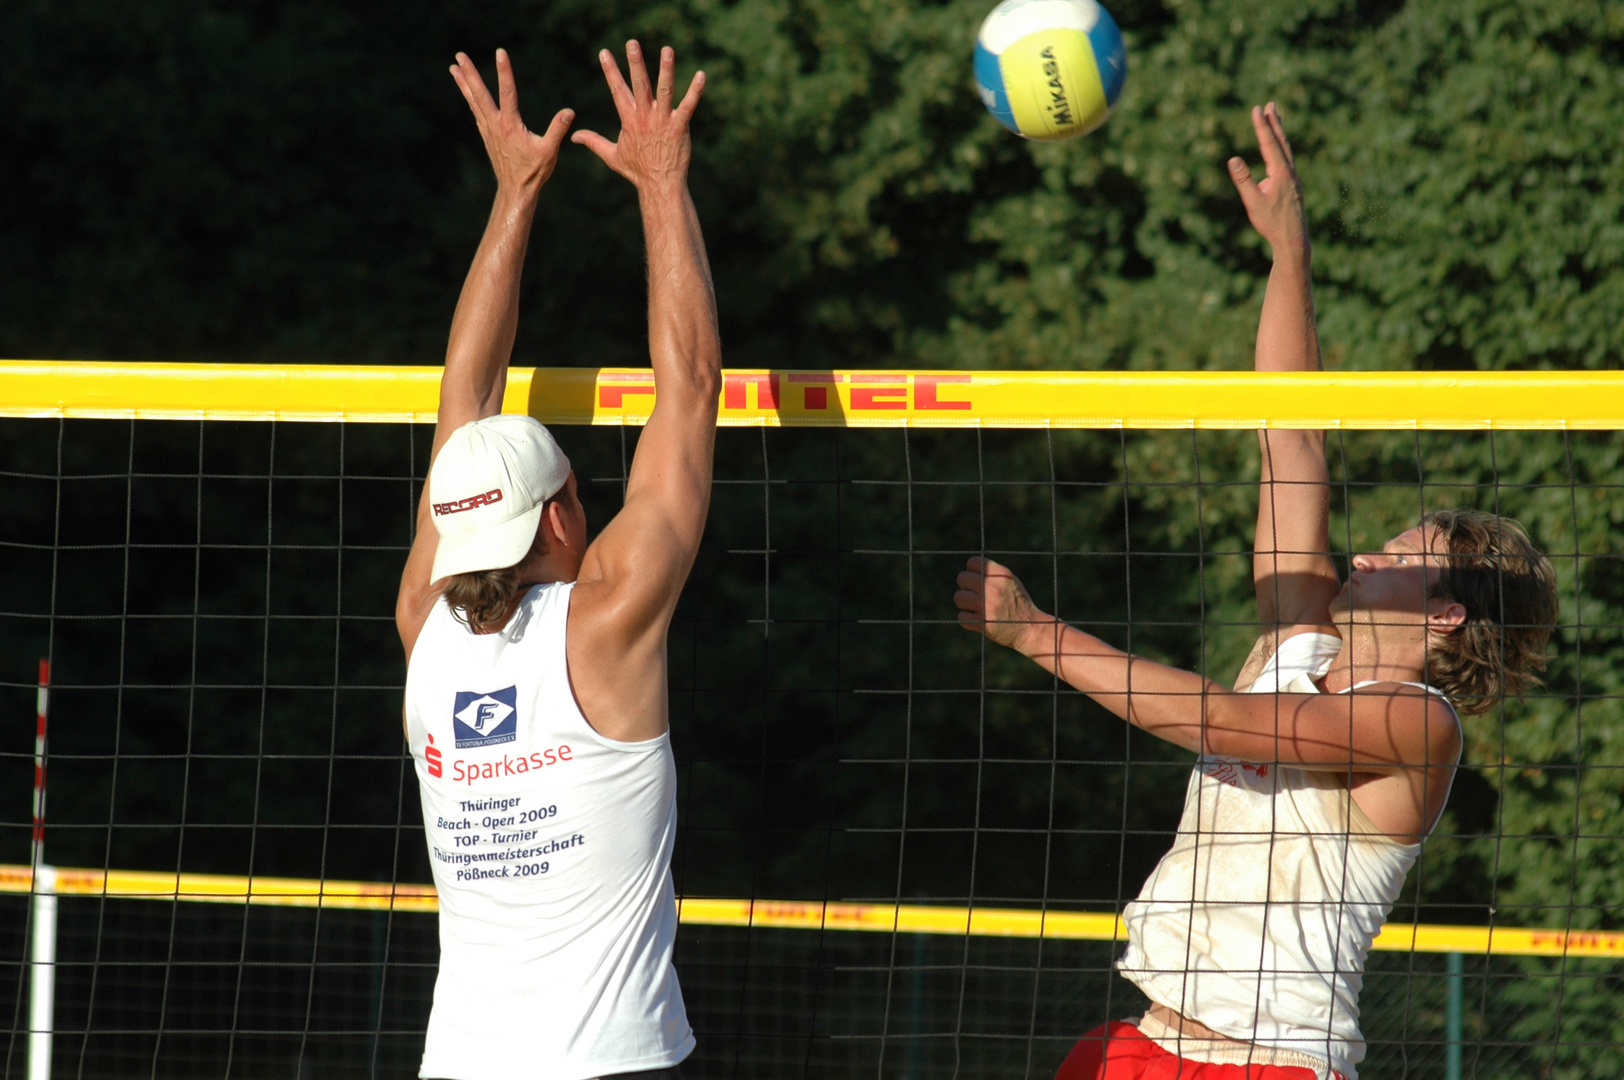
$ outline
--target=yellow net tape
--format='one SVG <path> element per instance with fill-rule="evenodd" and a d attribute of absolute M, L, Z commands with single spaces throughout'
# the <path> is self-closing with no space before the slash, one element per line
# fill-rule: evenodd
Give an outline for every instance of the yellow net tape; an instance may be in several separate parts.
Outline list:
<path fill-rule="evenodd" d="M 898 904 L 851 904 L 814 901 L 680 898 L 680 922 L 697 925 L 1088 940 L 1125 940 L 1127 933 L 1119 917 L 1112 914 L 984 907 L 972 908 Z M 57 868 L 54 892 L 60 896 L 263 905 L 315 908 L 437 913 L 437 895 L 431 885 L 90 869 Z M 1373 943 L 1378 951 L 1624 958 L 1624 932 L 1433 925 L 1387 924 Z M 0 893 L 31 893 L 34 875 L 28 866 L 0 865 Z"/>
<path fill-rule="evenodd" d="M 116 899 L 175 900 L 194 902 L 363 910 L 389 910 L 437 913 L 437 893 L 432 885 L 304 879 L 74 868 L 56 868 L 53 892 L 60 896 L 89 896 Z M 33 873 L 29 866 L 0 864 L 0 893 L 32 893 Z"/>
<path fill-rule="evenodd" d="M 803 371 L 726 371 L 719 413 L 722 426 L 1103 428 L 1584 429 L 1624 429 L 1624 372 L 1356 373 L 1149 372 Z M 396 422 L 433 422 L 441 368 L 421 367 L 0 361 L 0 417 L 34 417 Z M 549 424 L 637 425 L 646 422 L 654 403 L 653 374 L 647 369 L 513 368 L 510 374 L 503 411 L 530 414 Z"/>

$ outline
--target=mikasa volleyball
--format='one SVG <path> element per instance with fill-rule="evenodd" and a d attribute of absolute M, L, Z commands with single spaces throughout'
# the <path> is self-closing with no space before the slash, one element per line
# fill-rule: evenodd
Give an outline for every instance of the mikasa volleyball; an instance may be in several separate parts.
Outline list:
<path fill-rule="evenodd" d="M 974 69 L 979 92 L 985 106 L 1004 127 L 1030 140 L 1059 140 L 1082 135 L 1103 124 L 1116 104 L 1126 76 L 1127 57 L 1119 29 L 1110 15 L 1096 0 L 1004 0 L 983 21 L 975 48 Z"/>

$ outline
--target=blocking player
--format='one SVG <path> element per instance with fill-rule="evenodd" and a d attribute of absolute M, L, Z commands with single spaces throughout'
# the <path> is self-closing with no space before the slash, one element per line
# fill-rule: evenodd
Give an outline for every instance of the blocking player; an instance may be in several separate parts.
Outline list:
<path fill-rule="evenodd" d="M 674 106 L 674 56 L 663 49 L 653 82 L 636 41 L 627 43 L 628 83 L 608 50 L 599 58 L 622 125 L 617 142 L 583 130 L 572 136 L 635 186 L 647 245 L 650 348 L 658 401 L 637 445 L 621 510 L 591 543 L 571 464 L 543 426 L 525 415 L 500 415 L 516 325 L 521 270 L 539 194 L 553 169 L 573 113 L 561 110 L 542 135 L 525 128 L 508 55 L 498 50 L 496 101 L 467 55 L 458 54 L 452 75 L 472 111 L 498 181 L 494 207 L 456 308 L 447 351 L 431 468 L 397 602 L 396 621 L 408 658 L 405 713 L 440 906 L 441 961 L 420 1076 L 458 1080 L 669 1078 L 695 1044 L 672 962 L 677 916 L 669 867 L 675 831 L 675 772 L 669 744 L 666 646 L 669 623 L 699 546 L 710 495 L 721 360 L 713 293 L 698 219 L 687 188 L 689 125 L 705 83 L 701 72 Z"/>
<path fill-rule="evenodd" d="M 1117 967 L 1151 999 L 1144 1017 L 1097 1028 L 1081 1039 L 1059 1070 L 1059 1080 L 1125 1080 L 1146 1076 L 1201 1080 L 1353 1080 L 1365 1050 L 1356 1007 L 1367 952 L 1445 804 L 1463 742 L 1456 712 L 1476 713 L 1535 684 L 1558 608 L 1551 567 L 1515 521 L 1469 510 L 1435 512 L 1373 552 L 1356 554 L 1344 585 L 1329 554 L 1329 480 L 1323 431 L 1265 431 L 1253 572 L 1263 632 L 1232 690 L 1196 674 L 1131 656 L 1038 610 L 1011 571 L 989 560 L 971 559 L 955 593 L 961 623 L 1033 659 L 1135 726 L 1199 754 L 1174 844 L 1124 913 L 1130 942 Z M 1229 165 L 1251 222 L 1274 251 L 1255 353 L 1258 371 L 1319 370 L 1305 223 L 1294 159 L 1273 104 L 1252 114 L 1267 173 L 1259 183 L 1239 157 Z"/>

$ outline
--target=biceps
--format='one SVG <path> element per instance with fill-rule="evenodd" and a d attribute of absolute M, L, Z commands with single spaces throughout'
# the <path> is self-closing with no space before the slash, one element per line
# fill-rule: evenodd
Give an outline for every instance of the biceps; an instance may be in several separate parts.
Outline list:
<path fill-rule="evenodd" d="M 620 626 L 625 635 L 636 636 L 653 624 L 669 620 L 697 554 L 700 537 L 683 522 L 673 522 L 656 501 L 628 499 L 628 504 L 589 547 L 582 565 L 580 582 L 602 592 L 606 620 Z"/>
<path fill-rule="evenodd" d="M 1306 531 L 1311 538 L 1318 539 L 1329 513 L 1329 478 L 1323 433 L 1315 431 L 1263 431 L 1259 433 L 1260 456 L 1260 490 L 1259 517 L 1260 525 L 1267 523 L 1289 535 L 1298 536 Z"/>
<path fill-rule="evenodd" d="M 1339 573 L 1329 550 L 1329 484 L 1306 481 L 1275 481 L 1261 484 L 1257 532 L 1254 545 L 1253 576 L 1261 615 L 1265 622 L 1324 622 L 1326 609 L 1340 587 Z"/>
<path fill-rule="evenodd" d="M 628 480 L 625 506 L 618 518 L 628 515 L 663 534 L 679 537 L 681 545 L 697 548 L 707 514 L 712 483 L 715 431 L 713 418 L 708 424 L 698 424 L 693 417 L 680 418 L 670 415 L 653 417 L 640 438 Z"/>
<path fill-rule="evenodd" d="M 1340 582 L 1334 563 L 1327 557 L 1323 560 L 1264 560 L 1261 556 L 1255 560 L 1254 583 L 1260 621 L 1272 630 L 1283 632 L 1295 627 L 1316 627 L 1332 625 L 1330 606 L 1340 590 Z"/>
<path fill-rule="evenodd" d="M 701 544 L 711 492 L 715 435 L 715 398 L 681 410 L 659 405 L 640 436 L 628 480 L 625 505 L 584 554 L 580 582 L 603 590 L 606 614 L 622 634 L 640 635 L 654 622 L 661 629 L 670 618 Z"/>
<path fill-rule="evenodd" d="M 1405 696 L 1374 694 L 1350 695 L 1240 694 L 1228 696 L 1214 714 L 1207 741 L 1210 752 L 1245 760 L 1270 761 L 1311 769 L 1386 772 L 1425 758 L 1427 711 L 1429 703 Z"/>
<path fill-rule="evenodd" d="M 439 535 L 426 515 L 426 499 L 423 511 L 418 517 L 417 530 L 403 570 L 397 596 L 395 615 L 398 632 L 409 650 L 439 593 L 431 587 L 432 565 Z"/>

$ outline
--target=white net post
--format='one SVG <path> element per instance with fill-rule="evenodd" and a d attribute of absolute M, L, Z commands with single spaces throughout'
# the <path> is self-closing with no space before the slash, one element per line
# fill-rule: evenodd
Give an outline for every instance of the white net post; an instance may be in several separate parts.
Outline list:
<path fill-rule="evenodd" d="M 51 1073 L 55 980 L 57 897 L 55 893 L 55 868 L 36 863 L 31 917 L 32 935 L 31 950 L 30 1025 L 28 1067 L 28 1080 L 49 1080 Z"/>
<path fill-rule="evenodd" d="M 45 778 L 49 677 L 49 660 L 42 659 L 40 663 L 35 750 L 32 851 L 33 883 L 31 910 L 31 963 L 28 1080 L 49 1080 L 51 1072 L 54 1017 L 57 906 L 55 869 L 44 863 Z"/>

